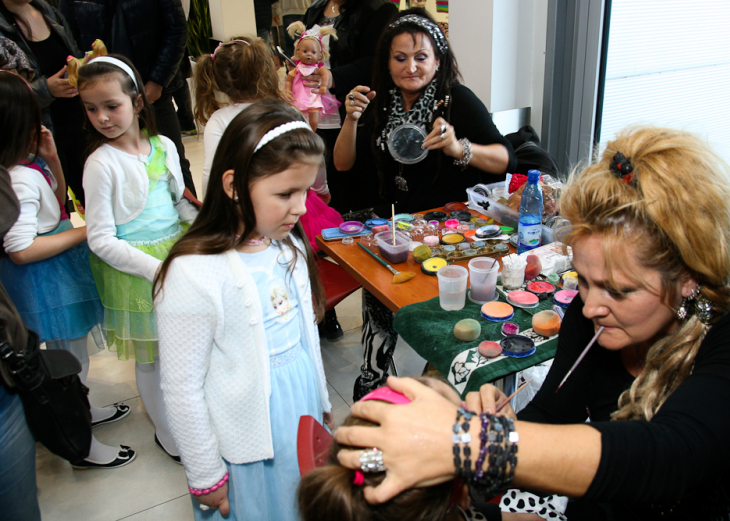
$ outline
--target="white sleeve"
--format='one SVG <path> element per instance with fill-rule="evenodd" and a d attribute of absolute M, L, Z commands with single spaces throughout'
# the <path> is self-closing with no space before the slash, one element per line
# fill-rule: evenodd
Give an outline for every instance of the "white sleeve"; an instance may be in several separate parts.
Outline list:
<path fill-rule="evenodd" d="M 204 395 L 204 385 L 218 320 L 215 305 L 207 289 L 213 292 L 218 288 L 206 288 L 196 278 L 195 270 L 186 263 L 189 259 L 182 257 L 174 260 L 170 266 L 163 287 L 155 301 L 158 328 L 161 369 L 161 385 L 170 429 L 184 464 L 189 486 L 204 489 L 216 484 L 225 474 L 226 470 L 212 425 Z"/>
<path fill-rule="evenodd" d="M 218 145 L 226 127 L 218 117 L 217 118 L 215 112 L 205 127 L 203 139 L 204 141 L 204 161 L 202 177 L 202 193 L 204 198 L 207 191 L 213 159 Z"/>
<path fill-rule="evenodd" d="M 86 198 L 86 213 L 87 239 L 90 250 L 108 264 L 118 270 L 147 280 L 151 282 L 161 261 L 132 247 L 125 241 L 116 238 L 116 223 L 113 210 L 114 189 L 111 177 L 111 172 L 98 161 L 90 158 L 84 166 L 83 185 Z"/>
<path fill-rule="evenodd" d="M 161 135 L 158 136 L 163 143 L 169 160 L 166 162 L 171 174 L 176 179 L 177 192 L 173 196 L 174 205 L 181 221 L 192 224 L 198 214 L 198 209 L 184 197 L 185 184 L 180 165 L 180 160 L 174 143 L 167 137 Z"/>
<path fill-rule="evenodd" d="M 20 204 L 20 213 L 17 220 L 7 233 L 4 239 L 4 248 L 7 253 L 23 251 L 32 245 L 37 235 L 38 229 L 38 215 L 40 211 L 41 199 L 40 187 L 31 182 L 18 182 L 17 176 L 12 176 L 12 186 Z"/>

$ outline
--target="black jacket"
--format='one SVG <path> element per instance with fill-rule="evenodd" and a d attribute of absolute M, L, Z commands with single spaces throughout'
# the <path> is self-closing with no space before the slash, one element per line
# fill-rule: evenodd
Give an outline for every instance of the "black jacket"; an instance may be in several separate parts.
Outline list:
<path fill-rule="evenodd" d="M 111 27 L 107 27 L 108 11 L 114 0 L 61 0 L 61 11 L 68 21 L 71 29 L 81 49 L 90 50 L 92 42 L 98 38 L 104 40 L 105 34 L 110 34 L 108 41 L 103 41 L 110 53 L 120 54 L 130 59 L 138 70 L 144 82 L 152 81 L 164 87 L 173 87 L 172 80 L 177 76 L 176 84 L 181 76 L 178 72 L 180 61 L 183 57 L 187 39 L 187 24 L 180 0 L 118 0 L 117 7 L 111 22 Z"/>
<path fill-rule="evenodd" d="M 349 91 L 358 85 L 371 85 L 373 59 L 380 37 L 387 24 L 398 10 L 390 0 L 357 0 L 338 18 L 334 25 L 338 40 L 330 39 L 330 55 L 331 70 L 335 85 L 333 94 L 342 102 Z M 304 15 L 304 23 L 308 30 L 320 21 L 328 0 L 315 0 Z"/>
<path fill-rule="evenodd" d="M 8 20 L 0 12 L 0 34 L 15 42 L 25 54 L 30 65 L 33 69 L 35 76 L 31 84 L 43 111 L 43 122 L 48 128 L 52 128 L 50 117 L 50 113 L 47 109 L 55 99 L 48 90 L 47 79 L 41 72 L 39 63 L 27 43 L 20 29 L 13 20 Z M 31 5 L 44 14 L 50 25 L 51 30 L 59 36 L 66 46 L 68 53 L 78 58 L 82 55 L 69 28 L 69 24 L 59 12 L 42 0 L 32 0 Z"/>

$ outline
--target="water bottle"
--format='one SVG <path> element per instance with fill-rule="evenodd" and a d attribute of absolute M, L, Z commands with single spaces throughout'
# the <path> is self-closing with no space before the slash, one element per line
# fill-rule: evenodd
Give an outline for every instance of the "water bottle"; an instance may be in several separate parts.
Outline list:
<path fill-rule="evenodd" d="M 528 183 L 523 191 L 520 203 L 518 232 L 519 236 L 517 252 L 520 253 L 539 247 L 541 243 L 542 220 L 543 210 L 543 197 L 541 187 L 539 186 L 540 172 L 537 170 L 528 170 Z"/>

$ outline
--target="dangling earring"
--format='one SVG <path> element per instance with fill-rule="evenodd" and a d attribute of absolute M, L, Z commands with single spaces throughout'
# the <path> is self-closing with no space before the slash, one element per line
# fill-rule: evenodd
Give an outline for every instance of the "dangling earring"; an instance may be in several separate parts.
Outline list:
<path fill-rule="evenodd" d="M 235 202 L 239 202 L 239 198 L 236 194 L 236 196 L 234 196 L 234 200 Z"/>
<path fill-rule="evenodd" d="M 439 65 L 436 65 L 435 70 L 435 72 L 438 72 L 439 70 Z"/>
<path fill-rule="evenodd" d="M 692 291 L 690 295 L 684 298 L 679 308 L 676 313 L 679 319 L 682 320 L 686 319 L 688 315 L 688 304 L 696 299 L 700 295 L 701 287 L 699 283 Z"/>

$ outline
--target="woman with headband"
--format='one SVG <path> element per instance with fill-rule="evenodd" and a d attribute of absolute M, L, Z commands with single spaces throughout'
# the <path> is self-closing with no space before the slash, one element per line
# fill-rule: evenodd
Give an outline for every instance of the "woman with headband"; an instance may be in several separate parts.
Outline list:
<path fill-rule="evenodd" d="M 616 520 L 726 520 L 730 511 L 730 450 L 730 416 L 724 411 L 730 392 L 730 167 L 700 139 L 683 131 L 646 127 L 625 130 L 609 143 L 600 160 L 572 178 L 560 202 L 561 215 L 572 223 L 560 239 L 572 247 L 575 267 L 579 275 L 580 294 L 566 311 L 555 361 L 539 393 L 515 420 L 491 416 L 506 397 L 490 384 L 467 396 L 465 408 L 458 408 L 412 380 L 389 379 L 389 385 L 414 400 L 394 414 L 370 402 L 354 405 L 353 414 L 377 423 L 379 427 L 340 428 L 335 435 L 340 444 L 379 449 L 388 478 L 380 487 L 365 490 L 366 499 L 379 504 L 404 488 L 463 475 L 490 497 L 511 486 L 581 498 L 568 504 L 567 519 Z M 362 450 L 339 454 L 340 463 L 357 469 Z M 598 339 L 576 367 L 592 338 Z M 501 414 L 515 418 L 508 404 Z"/>

